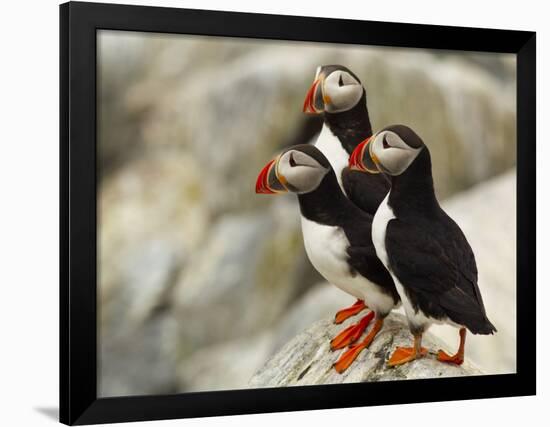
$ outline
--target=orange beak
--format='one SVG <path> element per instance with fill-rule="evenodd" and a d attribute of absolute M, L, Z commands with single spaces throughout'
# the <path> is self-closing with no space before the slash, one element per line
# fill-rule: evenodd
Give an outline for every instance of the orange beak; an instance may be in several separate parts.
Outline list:
<path fill-rule="evenodd" d="M 359 143 L 350 156 L 349 161 L 349 166 L 351 170 L 357 170 L 362 172 L 366 172 L 374 174 L 380 173 L 376 165 L 375 160 L 371 157 L 369 144 L 372 138 L 372 136 Z M 365 159 L 365 155 L 367 155 L 368 159 Z"/>
<path fill-rule="evenodd" d="M 353 170 L 358 170 L 364 172 L 368 172 L 364 166 L 363 161 L 363 157 L 365 149 L 368 145 L 369 140 L 370 142 L 370 137 L 360 143 L 354 150 L 350 156 L 349 161 L 349 167 Z"/>
<path fill-rule="evenodd" d="M 268 181 L 269 174 L 271 170 L 275 163 L 275 160 L 272 160 L 266 164 L 262 169 L 259 174 L 257 178 L 255 192 L 258 194 L 274 194 L 277 192 L 270 188 Z"/>
<path fill-rule="evenodd" d="M 311 86 L 308 91 L 305 98 L 303 108 L 304 113 L 314 114 L 318 114 L 322 111 L 317 110 L 315 106 L 315 98 L 316 92 L 321 81 L 320 79 L 316 79 Z"/>

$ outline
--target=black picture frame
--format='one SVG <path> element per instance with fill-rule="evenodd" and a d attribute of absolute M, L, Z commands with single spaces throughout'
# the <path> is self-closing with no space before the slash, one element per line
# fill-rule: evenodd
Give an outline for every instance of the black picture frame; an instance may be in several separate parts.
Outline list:
<path fill-rule="evenodd" d="M 536 36 L 533 32 L 287 16 L 76 2 L 60 5 L 60 422 L 68 424 L 85 424 L 299 410 L 532 395 L 536 393 L 535 264 L 535 125 L 536 85 L 535 80 Z M 96 129 L 96 33 L 99 29 L 223 36 L 455 50 L 515 53 L 517 57 L 517 372 L 512 374 L 388 382 L 187 393 L 183 394 L 102 398 L 97 396 L 96 269 L 96 184 L 97 180 Z M 435 380 L 437 387 L 430 386 Z"/>

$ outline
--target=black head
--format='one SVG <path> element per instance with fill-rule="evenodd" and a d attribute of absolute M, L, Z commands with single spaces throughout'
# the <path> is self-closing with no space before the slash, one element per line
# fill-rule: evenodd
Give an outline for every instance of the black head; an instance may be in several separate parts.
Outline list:
<path fill-rule="evenodd" d="M 318 149 L 311 145 L 305 144 L 289 147 L 275 158 L 266 164 L 258 176 L 256 184 L 256 193 L 261 194 L 270 194 L 283 193 L 288 191 L 300 194 L 304 194 L 314 191 L 319 185 L 328 172 L 332 170 L 330 164 L 326 158 Z"/>
<path fill-rule="evenodd" d="M 371 165 L 376 165 L 378 170 L 393 176 L 402 174 L 414 161 L 423 149 L 427 149 L 421 138 L 409 127 L 402 125 L 393 125 L 385 128 L 374 135 L 368 140 L 358 145 L 350 157 L 350 167 L 365 172 L 378 173 Z"/>
<path fill-rule="evenodd" d="M 316 73 L 313 84 L 308 91 L 304 102 L 303 111 L 307 113 L 318 114 L 325 112 L 332 113 L 337 113 L 350 110 L 359 103 L 364 93 L 364 89 L 359 78 L 350 70 L 346 67 L 341 65 L 325 65 L 318 67 Z"/>

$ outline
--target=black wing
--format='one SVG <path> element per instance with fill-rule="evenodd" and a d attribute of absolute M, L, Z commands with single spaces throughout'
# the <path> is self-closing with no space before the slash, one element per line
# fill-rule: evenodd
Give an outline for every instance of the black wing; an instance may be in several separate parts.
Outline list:
<path fill-rule="evenodd" d="M 390 267 L 405 289 L 414 307 L 436 318 L 447 317 L 456 323 L 466 326 L 472 333 L 489 334 L 496 330 L 487 318 L 479 289 L 477 285 L 477 270 L 474 257 L 470 247 L 460 229 L 450 218 L 446 217 L 450 222 L 444 220 L 444 227 L 438 227 L 436 223 L 427 231 L 415 224 L 405 223 L 397 219 L 390 220 L 386 232 L 386 247 L 388 254 Z"/>
<path fill-rule="evenodd" d="M 341 172 L 342 183 L 347 196 L 354 204 L 367 213 L 374 215 L 380 204 L 388 193 L 390 189 L 390 180 L 383 174 L 372 174 L 351 170 L 347 167 Z"/>
<path fill-rule="evenodd" d="M 364 277 L 368 279 L 372 282 L 380 286 L 385 290 L 387 294 L 392 296 L 396 305 L 399 301 L 399 296 L 396 290 L 392 277 L 376 255 L 375 248 L 372 246 L 350 246 L 347 251 L 349 257 L 348 262 L 353 269 Z"/>

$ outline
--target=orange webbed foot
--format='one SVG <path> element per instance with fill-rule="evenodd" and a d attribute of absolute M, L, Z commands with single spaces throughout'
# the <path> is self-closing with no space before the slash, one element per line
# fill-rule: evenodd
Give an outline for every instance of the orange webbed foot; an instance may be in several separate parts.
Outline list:
<path fill-rule="evenodd" d="M 348 307 L 337 312 L 335 316 L 334 323 L 339 324 L 343 322 L 347 319 L 357 314 L 363 310 L 367 307 L 363 301 L 358 299 L 352 306 Z"/>
<path fill-rule="evenodd" d="M 363 343 L 361 343 L 352 346 L 343 354 L 333 366 L 338 373 L 341 373 L 348 369 L 353 362 L 366 347 Z"/>
<path fill-rule="evenodd" d="M 451 356 L 444 351 L 440 349 L 438 353 L 437 359 L 442 362 L 460 365 L 464 362 L 464 354 L 466 334 L 466 328 L 462 327 L 459 332 L 460 340 L 459 348 L 456 354 Z"/>
<path fill-rule="evenodd" d="M 356 324 L 350 326 L 345 329 L 332 339 L 330 344 L 332 350 L 335 350 L 343 348 L 353 343 L 359 339 L 367 327 L 374 316 L 374 312 L 370 312 L 365 316 Z"/>
<path fill-rule="evenodd" d="M 438 351 L 437 360 L 438 360 L 442 362 L 454 364 L 459 365 L 463 364 L 464 360 L 463 356 L 457 353 L 458 354 L 452 355 L 448 355 L 445 351 L 441 350 Z"/>
<path fill-rule="evenodd" d="M 362 342 L 352 346 L 343 354 L 333 366 L 338 373 L 341 373 L 348 369 L 349 367 L 362 351 L 370 345 L 374 339 L 374 338 L 383 326 L 383 320 L 378 319 L 369 333 Z"/>
<path fill-rule="evenodd" d="M 387 363 L 389 367 L 393 367 L 407 363 L 422 357 L 426 356 L 428 352 L 426 348 L 421 347 L 419 352 L 413 347 L 397 347 Z"/>

